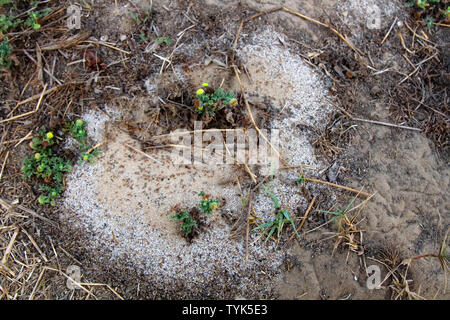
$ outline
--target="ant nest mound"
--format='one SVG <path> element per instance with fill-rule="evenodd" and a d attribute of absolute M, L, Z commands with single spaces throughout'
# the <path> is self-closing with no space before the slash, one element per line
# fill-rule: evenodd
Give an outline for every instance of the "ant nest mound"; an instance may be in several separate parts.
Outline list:
<path fill-rule="evenodd" d="M 234 294 L 261 297 L 272 289 L 269 284 L 271 278 L 279 272 L 285 252 L 277 247 L 275 241 L 264 242 L 265 237 L 257 232 L 249 232 L 248 263 L 245 263 L 246 254 L 245 223 L 246 208 L 242 203 L 250 178 L 241 167 L 230 164 L 211 165 L 202 163 L 181 165 L 173 162 L 171 149 L 141 149 L 140 144 L 126 132 L 108 124 L 120 120 L 121 114 L 106 107 L 104 113 L 90 110 L 83 117 L 88 124 L 88 130 L 96 142 L 107 141 L 95 163 L 76 166 L 67 178 L 67 187 L 63 202 L 65 209 L 60 218 L 72 228 L 81 232 L 90 239 L 89 244 L 102 262 L 117 266 L 132 266 L 160 289 L 223 296 L 225 288 Z M 293 166 L 305 165 L 319 169 L 325 167 L 315 157 L 305 129 L 312 126 L 319 127 L 324 123 L 330 110 L 327 100 L 327 89 L 319 74 L 315 73 L 299 56 L 290 52 L 281 40 L 283 35 L 267 30 L 241 41 L 237 56 L 246 67 L 251 80 L 242 78 L 249 97 L 261 97 L 271 105 L 271 115 L 264 128 L 268 130 L 279 129 L 279 152 L 286 162 Z M 190 244 L 180 233 L 180 222 L 168 220 L 174 213 L 174 205 L 185 211 L 199 205 L 199 191 L 204 191 L 219 201 L 218 208 L 205 217 L 205 225 Z M 295 182 L 301 171 L 281 169 L 273 173 L 273 179 L 268 179 L 266 185 L 279 199 L 282 207 L 288 210 L 295 219 L 299 219 L 298 207 L 304 212 L 309 202 L 301 196 Z M 275 211 L 271 198 L 261 187 L 253 196 L 252 205 L 262 224 L 273 219 Z M 261 180 L 267 173 L 257 166 L 249 165 L 252 170 Z M 283 233 L 284 238 L 292 233 L 292 227 L 286 226 Z M 235 231 L 240 224 L 240 232 Z"/>

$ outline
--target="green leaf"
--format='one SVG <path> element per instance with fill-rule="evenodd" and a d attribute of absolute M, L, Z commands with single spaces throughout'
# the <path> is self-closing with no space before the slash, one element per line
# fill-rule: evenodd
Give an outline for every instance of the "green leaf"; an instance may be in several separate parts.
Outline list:
<path fill-rule="evenodd" d="M 267 228 L 273 225 L 274 224 L 274 220 L 271 221 L 263 224 L 262 224 L 252 229 L 253 231 Z"/>
<path fill-rule="evenodd" d="M 266 243 L 267 241 L 271 236 L 274 232 L 276 228 L 275 224 L 271 229 L 266 239 L 265 240 Z"/>
<path fill-rule="evenodd" d="M 262 185 L 264 189 L 269 195 L 272 199 L 272 200 L 274 203 L 275 209 L 279 209 L 280 208 L 279 199 L 266 187 L 263 183 Z"/>

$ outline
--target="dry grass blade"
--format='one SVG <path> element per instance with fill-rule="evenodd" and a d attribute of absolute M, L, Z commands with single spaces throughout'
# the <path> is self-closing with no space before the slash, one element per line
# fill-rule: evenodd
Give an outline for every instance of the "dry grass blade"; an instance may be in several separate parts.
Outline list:
<path fill-rule="evenodd" d="M 357 194 L 348 204 L 345 209 L 338 212 L 325 211 L 325 213 L 331 213 L 335 215 L 335 216 L 332 220 L 338 219 L 338 232 L 330 238 L 337 237 L 336 243 L 335 243 L 332 254 L 333 254 L 339 245 L 344 241 L 345 241 L 344 245 L 349 248 L 349 250 L 356 253 L 360 255 L 364 253 L 364 250 L 362 242 L 362 231 L 357 228 L 358 224 L 362 221 L 361 219 L 358 223 L 356 220 L 360 215 L 363 209 L 371 198 L 375 195 L 373 194 L 367 198 L 358 205 L 351 208 L 351 207 L 358 196 Z M 359 210 L 349 219 L 349 214 L 357 209 Z M 359 240 L 355 237 L 359 233 Z"/>
<path fill-rule="evenodd" d="M 138 153 L 152 160 L 157 163 L 162 164 L 159 160 L 156 159 L 144 152 L 131 146 L 127 144 L 125 144 L 125 146 Z"/>
<path fill-rule="evenodd" d="M 250 228 L 250 221 L 249 221 L 251 213 L 252 207 L 252 201 L 251 203 L 252 198 L 252 194 L 250 194 L 248 200 L 248 209 L 246 219 L 246 230 L 245 249 L 245 263 L 248 264 L 248 252 Z"/>
<path fill-rule="evenodd" d="M 45 262 L 47 262 L 49 261 L 34 239 L 25 229 L 22 229 L 22 231 L 29 239 L 32 244 L 41 256 Z"/>
<path fill-rule="evenodd" d="M 58 41 L 56 44 L 46 45 L 42 46 L 41 49 L 43 51 L 47 51 L 65 49 L 73 46 L 89 38 L 90 34 L 91 34 L 90 31 L 83 31 L 83 32 Z"/>
<path fill-rule="evenodd" d="M 3 162 L 0 173 L 0 182 L 1 180 L 3 175 L 4 169 L 10 153 L 8 150 L 7 152 Z"/>
<path fill-rule="evenodd" d="M 359 195 L 361 195 L 367 198 L 371 196 L 369 193 L 363 192 L 360 190 L 358 190 L 344 186 L 321 180 L 316 179 L 312 178 L 305 177 L 305 181 L 308 181 L 323 184 L 327 185 L 341 189 L 355 193 Z"/>
<path fill-rule="evenodd" d="M 272 13 L 279 11 L 283 11 L 292 14 L 305 20 L 313 23 L 319 25 L 328 29 L 334 33 L 350 47 L 358 56 L 362 56 L 364 54 L 352 44 L 350 40 L 349 40 L 338 31 L 334 28 L 329 25 L 309 17 L 298 12 L 285 7 L 276 8 L 261 12 L 254 15 L 246 19 L 241 22 L 236 35 L 233 46 L 234 52 L 237 47 L 237 43 L 244 24 L 256 18 Z"/>
<path fill-rule="evenodd" d="M 71 85 L 83 85 L 86 83 L 84 82 L 69 82 L 52 88 L 45 91 L 41 94 L 35 95 L 22 101 L 18 102 L 15 108 L 22 105 L 33 101 L 41 98 L 41 96 L 49 95 L 49 94 L 54 92 L 66 86 Z M 0 123 L 2 122 L 9 121 L 8 119 L 6 120 L 4 120 L 0 121 Z M 35 111 L 32 112 L 35 113 Z"/>
<path fill-rule="evenodd" d="M 312 208 L 315 202 L 316 198 L 316 196 L 314 196 L 309 205 L 306 211 L 304 216 L 303 217 L 301 222 L 296 231 L 297 231 L 298 234 L 301 230 Z M 285 245 L 291 241 L 295 236 L 295 231 L 290 237 L 288 240 Z"/>
<path fill-rule="evenodd" d="M 379 121 L 366 119 L 355 117 L 349 113 L 344 109 L 334 104 L 333 105 L 349 118 L 352 120 L 356 121 L 369 123 L 381 125 L 385 126 L 398 128 L 421 132 L 422 131 L 421 129 L 412 127 L 394 124 L 386 122 Z"/>
<path fill-rule="evenodd" d="M 386 41 L 390 34 L 394 26 L 398 19 L 398 17 L 395 17 L 394 21 L 388 31 L 385 36 L 381 42 L 381 44 L 382 46 L 385 41 Z"/>
<path fill-rule="evenodd" d="M 131 54 L 131 52 L 126 51 L 104 42 L 100 41 L 81 41 L 84 43 L 89 43 L 99 45 L 105 46 L 106 47 L 120 52 L 126 54 Z"/>
<path fill-rule="evenodd" d="M 447 292 L 447 275 L 450 269 L 449 268 L 449 259 L 447 250 L 448 248 L 448 234 L 450 229 L 448 229 L 445 234 L 440 246 L 439 251 L 438 253 L 434 254 L 425 254 L 411 258 L 410 258 L 403 260 L 401 264 L 409 266 L 413 261 L 415 261 L 426 258 L 437 258 L 439 261 L 441 265 L 442 269 L 444 273 L 444 292 Z"/>
<path fill-rule="evenodd" d="M 45 84 L 44 88 L 41 94 L 40 94 L 38 102 L 34 110 L 29 112 L 24 113 L 20 115 L 14 116 L 10 118 L 6 119 L 0 121 L 0 123 L 12 121 L 21 118 L 28 116 L 37 112 L 38 111 L 42 101 L 43 97 L 46 93 L 47 84 Z"/>
<path fill-rule="evenodd" d="M 19 233 L 20 229 L 17 227 L 14 231 L 14 232 L 6 248 L 2 259 L 1 262 L 2 265 L 6 265 L 8 260 L 9 255 L 11 252 L 14 244 Z"/>

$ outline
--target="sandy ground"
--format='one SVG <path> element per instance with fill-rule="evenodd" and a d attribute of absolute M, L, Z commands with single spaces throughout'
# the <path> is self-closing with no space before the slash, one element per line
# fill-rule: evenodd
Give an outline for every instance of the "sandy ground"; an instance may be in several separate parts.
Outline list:
<path fill-rule="evenodd" d="M 56 213 L 63 229 L 52 234 L 81 264 L 84 279 L 112 284 L 125 298 L 182 298 L 391 299 L 390 288 L 368 289 L 366 266 L 380 266 L 382 278 L 389 272 L 380 262 L 385 251 L 398 251 L 395 261 L 438 251 L 443 236 L 449 228 L 449 163 L 423 133 L 373 124 L 344 120 L 336 105 L 364 118 L 393 123 L 388 88 L 396 84 L 389 72 L 369 76 L 360 66 L 369 60 L 379 70 L 390 68 L 405 73 L 409 66 L 402 56 L 401 46 L 390 37 L 384 47 L 371 47 L 372 42 L 379 42 L 396 17 L 401 21 L 395 27 L 402 28 L 406 14 L 400 1 L 333 0 L 307 1 L 206 0 L 202 1 L 137 1 L 125 2 L 116 7 L 98 0 L 86 25 L 95 26 L 95 37 L 106 36 L 118 46 L 128 42 L 135 27 L 128 10 L 139 8 L 156 10 L 155 29 L 161 36 L 170 35 L 174 40 L 193 23 L 197 26 L 179 38 L 182 45 L 173 53 L 182 63 L 168 67 L 160 74 L 161 59 L 153 55 L 133 57 L 131 64 L 136 81 L 118 94 L 102 95 L 80 115 L 89 123 L 89 132 L 96 142 L 106 142 L 96 163 L 77 166 L 67 178 L 67 189 Z M 180 118 L 185 97 L 205 81 L 238 92 L 239 87 L 230 69 L 229 52 L 240 21 L 257 11 L 270 9 L 281 5 L 338 27 L 353 44 L 371 52 L 370 58 L 358 58 L 342 41 L 338 46 L 334 34 L 321 27 L 284 12 L 277 12 L 250 22 L 242 30 L 236 54 L 242 81 L 257 121 L 263 129 L 280 129 L 280 154 L 290 165 L 305 165 L 305 175 L 375 194 L 363 209 L 358 224 L 363 236 L 360 254 L 350 251 L 342 244 L 334 251 L 338 223 L 329 223 L 330 216 L 322 211 L 344 207 L 354 194 L 310 182 L 300 188 L 295 182 L 302 170 L 282 170 L 267 184 L 299 222 L 314 196 L 317 200 L 303 227 L 300 239 L 284 244 L 292 231 L 289 226 L 278 243 L 271 240 L 265 243 L 257 232 L 249 232 L 249 262 L 245 263 L 245 231 L 242 227 L 246 214 L 241 201 L 252 185 L 248 174 L 241 166 L 175 165 L 170 161 L 170 150 L 145 148 L 151 136 L 167 132 L 163 109 L 170 109 L 174 119 Z M 204 220 L 202 232 L 190 243 L 180 235 L 179 225 L 168 219 L 176 206 L 186 209 L 195 207 L 202 189 L 220 200 L 218 209 Z M 450 299 L 450 292 L 444 292 L 445 277 L 437 259 L 422 259 L 413 263 L 408 271 L 411 288 L 425 298 Z M 252 195 L 255 213 L 264 223 L 274 217 L 271 198 L 260 188 Z M 368 28 L 367 5 L 376 5 L 381 14 L 379 29 Z M 260 179 L 267 175 L 267 169 L 252 164 L 251 169 Z M 193 119 L 181 119 L 192 130 Z M 120 61 L 121 57 L 106 55 L 105 59 Z M 160 46 L 153 53 L 162 55 L 164 47 Z M 319 62 L 311 64 L 309 57 L 318 57 Z M 346 70 L 354 74 L 351 80 L 345 75 Z M 154 159 L 146 157 L 135 150 L 143 151 Z M 100 82 L 92 84 L 93 89 L 100 88 Z M 177 100 L 178 105 L 169 103 L 169 99 Z M 324 151 L 324 140 L 329 148 Z"/>
<path fill-rule="evenodd" d="M 90 111 L 84 117 L 96 143 L 107 140 L 106 149 L 95 164 L 80 167 L 68 176 L 64 204 L 69 213 L 64 216 L 65 223 L 91 235 L 91 247 L 107 246 L 112 251 L 111 259 L 118 267 L 126 261 L 146 276 L 151 282 L 163 287 L 173 287 L 195 293 L 199 288 L 213 292 L 217 288 L 210 285 L 213 279 L 235 296 L 258 297 L 273 292 L 273 276 L 278 273 L 288 251 L 276 249 L 274 243 L 264 243 L 258 233 L 252 232 L 249 238 L 248 264 L 245 260 L 246 252 L 244 238 L 232 239 L 233 229 L 238 222 L 242 224 L 243 206 L 247 177 L 245 172 L 233 165 L 210 165 L 206 156 L 199 164 L 193 166 L 189 155 L 187 165 L 177 164 L 171 156 L 172 150 L 146 151 L 153 159 L 137 154 L 130 146 L 139 150 L 141 146 L 128 135 L 115 127 L 122 119 L 107 118 L 99 112 Z M 280 42 L 283 36 L 272 30 L 266 30 L 243 42 L 239 57 L 247 65 L 251 79 L 244 81 L 250 96 L 266 99 L 272 107 L 272 118 L 265 128 L 280 130 L 279 141 L 276 146 L 284 160 L 292 166 L 303 166 L 323 170 L 325 165 L 315 157 L 311 144 L 299 126 L 323 126 L 323 121 L 331 107 L 326 99 L 327 93 L 323 79 L 299 58 L 291 54 Z M 273 171 L 271 159 L 260 159 L 269 162 L 265 165 L 250 165 L 251 170 L 261 178 L 272 173 L 277 177 L 265 183 L 280 199 L 287 210 L 298 220 L 298 210 L 305 210 L 309 200 L 299 194 L 299 188 L 294 181 L 300 176 L 299 169 L 283 172 Z M 205 191 L 220 200 L 219 211 L 207 218 L 206 225 L 198 237 L 188 244 L 180 234 L 178 224 L 168 220 L 174 213 L 174 207 L 188 209 L 199 204 L 199 191 Z M 252 205 L 262 224 L 274 218 L 274 206 L 269 196 L 262 188 L 253 194 Z M 212 85 L 220 81 L 217 68 L 211 67 L 206 71 L 200 68 L 192 72 L 193 79 L 201 76 Z M 142 115 L 134 110 L 143 107 L 136 104 L 131 116 L 141 120 Z M 238 87 L 235 83 L 225 83 L 224 87 Z M 274 154 L 266 144 L 265 149 Z M 105 125 L 111 128 L 105 132 Z M 279 63 L 271 64 L 275 59 Z M 238 283 L 233 279 L 240 278 Z"/>
<path fill-rule="evenodd" d="M 278 298 L 335 299 L 383 298 L 387 293 L 383 290 L 368 290 L 365 283 L 367 276 L 360 256 L 341 249 L 331 255 L 333 241 L 322 241 L 323 235 L 306 236 L 292 247 L 280 249 L 260 241 L 255 243 L 256 235 L 251 235 L 250 266 L 243 266 L 244 241 L 227 241 L 234 222 L 240 218 L 242 190 L 231 177 L 244 180 L 246 174 L 229 166 L 213 168 L 179 167 L 169 165 L 167 152 L 150 152 L 163 165 L 157 164 L 125 147 L 128 143 L 140 148 L 131 138 L 113 128 L 108 147 L 97 163 L 87 168 L 78 168 L 68 180 L 65 205 L 69 212 L 77 212 L 76 219 L 70 213 L 65 217 L 69 223 L 92 235 L 90 242 L 93 249 L 103 245 L 111 248 L 112 264 L 119 268 L 123 260 L 144 274 L 154 276 L 149 281 L 182 289 L 195 295 L 196 287 L 201 287 L 209 295 L 260 297 L 274 293 Z M 351 143 L 338 162 L 338 166 L 351 174 L 341 175 L 341 181 L 354 188 L 363 187 L 376 194 L 366 207 L 362 223 L 367 253 L 375 254 L 388 243 L 395 243 L 406 257 L 439 249 L 439 235 L 448 223 L 446 195 L 449 182 L 449 170 L 432 150 L 428 141 L 422 135 L 374 125 L 359 125 Z M 287 44 L 290 37 L 282 31 L 295 29 L 305 33 L 311 44 L 319 43 L 324 30 L 284 12 L 269 17 L 268 22 L 276 26 L 242 34 L 237 56 L 247 69 L 244 85 L 252 101 L 269 103 L 272 111 L 281 115 L 266 124 L 268 128 L 281 128 L 281 154 L 292 165 L 307 164 L 323 171 L 329 164 L 318 159 L 314 153 L 308 128 L 323 129 L 326 119 L 333 109 L 330 102 L 334 98 L 326 92 L 327 80 L 313 71 Z M 175 224 L 167 220 L 174 205 L 194 206 L 199 189 L 206 189 L 223 200 L 222 213 L 208 219 L 209 231 L 190 245 L 177 232 Z M 362 9 L 367 3 L 324 1 L 318 6 L 306 2 L 284 1 L 283 5 L 315 18 L 323 12 L 336 7 L 342 20 L 353 32 L 352 39 L 357 45 L 362 40 L 357 36 L 365 26 L 366 12 Z M 208 62 L 218 56 L 201 57 L 199 63 L 208 67 L 192 68 L 189 74 L 178 69 L 172 78 L 197 86 L 203 81 L 237 90 L 238 84 L 218 66 Z M 443 276 L 439 271 L 439 264 L 434 262 L 419 262 L 411 271 L 425 296 L 439 295 Z M 292 212 L 304 212 L 309 202 L 304 196 L 298 196 L 296 188 L 288 187 L 299 173 L 294 172 L 277 178 L 272 185 Z M 389 121 L 389 114 L 382 101 L 368 100 L 361 94 L 358 98 L 377 119 Z M 270 198 L 261 190 L 255 197 L 255 210 L 266 222 L 271 218 Z M 146 82 L 148 101 L 153 101 L 161 83 L 155 75 L 151 75 Z M 384 24 L 398 14 L 398 5 L 380 3 Z M 205 5 L 213 10 L 216 5 L 222 10 L 237 5 L 237 1 L 219 2 L 206 0 Z M 245 5 L 260 10 L 272 8 L 273 2 L 246 1 Z M 192 48 L 206 46 L 195 41 L 179 52 L 193 56 Z M 217 288 L 217 282 L 222 286 L 234 287 L 229 293 L 210 293 Z M 327 189 L 329 196 L 323 207 L 332 207 L 335 190 Z M 138 111 L 134 110 L 131 120 L 143 121 Z M 265 277 L 244 276 L 261 272 L 268 272 Z M 125 9 L 113 13 L 123 17 Z M 237 283 L 233 281 L 234 274 L 242 279 Z M 213 285 L 207 274 L 217 279 Z M 275 30 L 279 25 L 283 25 L 282 30 Z M 331 226 L 327 232 L 336 230 Z M 319 188 L 314 192 L 325 192 Z M 364 260 L 364 264 L 375 264 Z"/>

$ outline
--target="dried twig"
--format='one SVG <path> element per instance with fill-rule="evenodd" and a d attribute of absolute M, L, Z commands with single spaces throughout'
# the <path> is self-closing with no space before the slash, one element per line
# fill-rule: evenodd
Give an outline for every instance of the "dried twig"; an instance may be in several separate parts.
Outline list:
<path fill-rule="evenodd" d="M 0 181 L 1 181 L 3 174 L 7 159 L 8 159 L 9 155 L 9 151 L 7 151 L 6 155 L 1 168 L 0 175 Z"/>
<path fill-rule="evenodd" d="M 6 248 L 2 259 L 1 262 L 2 265 L 6 265 L 8 258 L 8 257 L 12 250 L 13 246 L 18 234 L 19 234 L 20 229 L 17 227 L 14 231 L 14 232 Z"/>
<path fill-rule="evenodd" d="M 254 119 L 250 106 L 246 97 L 246 94 L 238 73 L 237 66 L 236 66 L 233 61 L 233 69 L 236 77 L 238 81 L 243 99 L 246 106 L 247 112 L 249 116 L 250 120 L 252 124 L 255 128 L 258 133 L 268 144 L 277 155 L 284 165 L 289 166 L 289 164 L 283 159 L 278 151 L 261 131 L 257 125 Z"/>
<path fill-rule="evenodd" d="M 60 40 L 55 44 L 47 45 L 42 46 L 41 49 L 43 51 L 50 51 L 55 50 L 66 49 L 75 45 L 89 38 L 89 37 L 91 33 L 90 31 L 84 31 L 82 32 L 64 39 Z"/>
<path fill-rule="evenodd" d="M 252 208 L 252 204 L 251 202 L 252 198 L 252 194 L 250 193 L 248 201 L 248 210 L 246 218 L 246 231 L 245 250 L 245 263 L 248 264 L 248 250 L 249 242 L 250 224 L 249 219 L 251 212 Z"/>
<path fill-rule="evenodd" d="M 160 162 L 160 161 L 156 159 L 144 152 L 131 146 L 127 144 L 124 145 L 136 152 L 152 160 L 157 163 L 161 164 L 162 166 L 162 162 Z"/>
<path fill-rule="evenodd" d="M 295 234 L 300 232 L 315 202 L 316 198 L 316 196 L 314 196 L 309 205 L 301 222 L 296 231 L 296 233 L 295 232 L 293 233 L 287 241 L 285 245 L 295 237 Z"/>
<path fill-rule="evenodd" d="M 34 110 L 29 112 L 24 113 L 20 115 L 14 116 L 10 118 L 6 119 L 0 121 L 0 123 L 12 121 L 17 119 L 22 118 L 35 113 L 38 111 L 42 101 L 43 96 L 47 93 L 46 92 L 47 84 L 45 84 L 44 88 L 40 96 L 37 104 Z"/>
<path fill-rule="evenodd" d="M 375 124 L 404 129 L 416 131 L 422 131 L 421 129 L 412 127 L 394 124 L 380 121 L 365 119 L 355 117 L 342 108 L 337 105 L 333 104 L 336 108 L 337 108 L 349 118 L 352 120 L 361 122 L 365 122 Z"/>
<path fill-rule="evenodd" d="M 31 102 L 35 100 L 40 99 L 41 96 L 44 96 L 49 94 L 65 86 L 70 85 L 85 85 L 85 82 L 68 82 L 63 84 L 52 88 L 47 90 L 40 94 L 35 95 L 22 101 L 18 102 L 15 108 L 16 108 L 21 105 Z M 5 120 L 4 120 L 2 121 L 7 121 Z M 1 124 L 1 120 L 0 122 Z"/>
<path fill-rule="evenodd" d="M 20 230 L 27 236 L 32 244 L 41 256 L 45 262 L 48 262 L 48 260 L 47 258 L 38 245 L 32 236 L 24 229 Z"/>
<path fill-rule="evenodd" d="M 370 194 L 365 192 L 344 186 L 321 180 L 310 178 L 305 177 L 305 180 L 308 181 L 323 184 L 338 188 L 348 191 L 358 194 L 359 194 L 365 197 L 370 197 Z"/>
<path fill-rule="evenodd" d="M 106 47 L 120 52 L 126 54 L 131 54 L 131 52 L 126 51 L 109 44 L 105 42 L 99 41 L 92 41 L 88 40 L 90 41 L 81 41 L 84 43 L 89 43 L 99 45 L 105 46 Z"/>
<path fill-rule="evenodd" d="M 381 43 L 382 46 L 383 44 L 387 39 L 393 28 L 398 19 L 398 17 L 395 17 L 394 21 L 386 34 Z"/>

